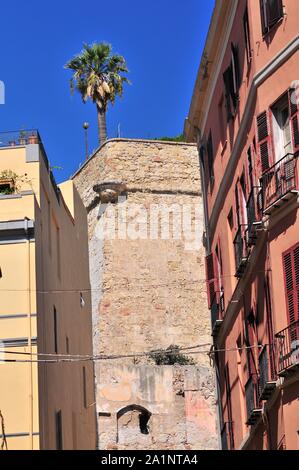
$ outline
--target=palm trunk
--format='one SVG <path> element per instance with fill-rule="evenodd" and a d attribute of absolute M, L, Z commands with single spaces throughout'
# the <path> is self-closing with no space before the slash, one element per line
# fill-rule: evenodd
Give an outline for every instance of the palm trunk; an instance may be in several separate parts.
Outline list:
<path fill-rule="evenodd" d="M 107 140 L 107 136 L 106 117 L 106 111 L 103 110 L 98 107 L 100 106 L 97 106 L 98 122 L 99 143 L 101 145 Z"/>

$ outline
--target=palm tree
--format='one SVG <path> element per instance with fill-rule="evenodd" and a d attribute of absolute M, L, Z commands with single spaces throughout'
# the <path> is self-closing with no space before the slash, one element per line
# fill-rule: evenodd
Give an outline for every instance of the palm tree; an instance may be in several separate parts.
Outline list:
<path fill-rule="evenodd" d="M 106 114 L 108 103 L 114 103 L 116 96 L 123 96 L 123 83 L 130 83 L 128 79 L 123 74 L 128 72 L 125 60 L 123 56 L 116 54 L 112 54 L 112 45 L 104 43 L 94 43 L 90 45 L 84 43 L 82 51 L 65 65 L 65 68 L 70 69 L 74 72 L 73 76 L 70 81 L 71 92 L 75 90 L 80 91 L 84 104 L 89 99 L 96 104 L 98 119 L 99 143 L 102 144 L 107 140 Z"/>

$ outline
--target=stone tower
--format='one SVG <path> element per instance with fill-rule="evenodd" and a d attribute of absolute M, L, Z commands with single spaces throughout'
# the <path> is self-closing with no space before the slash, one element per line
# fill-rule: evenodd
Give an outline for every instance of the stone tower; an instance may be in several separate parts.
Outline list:
<path fill-rule="evenodd" d="M 195 145 L 182 143 L 120 139 L 108 140 L 72 177 L 88 212 L 90 267 L 93 309 L 94 354 L 109 357 L 95 362 L 99 449 L 212 449 L 218 447 L 217 441 L 213 371 L 207 353 L 211 344 L 210 317 L 207 306 L 204 267 L 204 249 L 201 242 L 203 218 L 197 150 Z M 179 353 L 179 364 L 164 365 L 174 356 L 162 352 L 173 345 L 183 348 L 205 345 L 200 348 L 184 349 Z M 155 350 L 161 350 L 159 354 L 149 356 L 143 354 Z M 182 365 L 182 360 L 187 357 L 187 363 Z"/>

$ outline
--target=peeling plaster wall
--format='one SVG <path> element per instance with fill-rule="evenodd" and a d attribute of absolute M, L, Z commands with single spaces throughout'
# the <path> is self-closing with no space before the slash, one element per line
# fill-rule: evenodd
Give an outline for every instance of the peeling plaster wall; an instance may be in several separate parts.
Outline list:
<path fill-rule="evenodd" d="M 106 367 L 101 366 L 101 381 L 97 389 L 97 404 L 102 413 L 111 413 L 110 417 L 101 415 L 99 421 L 100 441 L 102 449 L 214 449 L 215 445 L 214 387 L 209 368 L 200 366 L 124 366 L 110 364 Z M 152 413 L 148 423 L 149 434 L 145 435 L 140 433 L 139 425 L 135 415 L 134 425 L 125 426 L 117 420 L 117 413 L 129 404 L 140 405 Z M 130 412 L 128 418 L 132 419 Z M 179 381 L 180 387 L 176 388 Z"/>
<path fill-rule="evenodd" d="M 99 199 L 92 187 L 97 184 L 118 180 L 126 183 L 128 199 L 114 207 L 118 219 L 125 205 L 142 204 L 148 214 L 153 204 L 162 204 L 169 208 L 174 204 L 198 206 L 201 237 L 203 224 L 197 149 L 194 145 L 148 141 L 135 141 L 116 139 L 107 142 L 74 177 L 74 182 L 88 211 L 90 264 L 93 307 L 94 354 L 130 354 L 160 348 L 166 348 L 171 344 L 182 346 L 211 343 L 210 316 L 207 306 L 204 266 L 204 249 L 202 245 L 186 251 L 186 239 L 120 239 L 120 225 L 116 226 L 116 238 L 99 240 Z M 96 364 L 97 411 L 101 414 L 98 421 L 100 448 L 150 448 L 154 449 L 217 448 L 217 439 L 215 427 L 215 405 L 213 373 L 207 354 L 192 355 L 196 365 L 183 368 L 168 366 L 157 366 L 147 357 L 126 358 Z M 127 434 L 123 432 L 118 436 L 117 413 L 128 405 L 141 405 L 151 413 L 149 434 L 142 434 L 137 426 L 138 412 L 121 418 L 128 421 Z M 101 222 L 109 218 L 109 210 L 101 218 Z M 145 223 L 149 234 L 150 222 L 149 216 Z M 132 214 L 129 223 L 135 222 Z"/>

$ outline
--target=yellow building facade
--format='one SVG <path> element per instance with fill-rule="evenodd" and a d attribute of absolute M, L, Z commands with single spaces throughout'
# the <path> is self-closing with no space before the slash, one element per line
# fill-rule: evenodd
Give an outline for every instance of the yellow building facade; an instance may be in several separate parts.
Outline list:
<path fill-rule="evenodd" d="M 86 211 L 71 180 L 56 186 L 39 134 L 35 131 L 21 133 L 16 136 L 0 134 L 0 370 L 0 408 L 4 420 L 0 425 L 0 445 L 5 436 L 8 450 L 23 449 L 96 449 L 96 428 L 93 363 L 89 360 L 80 360 L 75 356 L 92 355 L 92 332 Z M 2 424 L 6 428 L 3 435 Z"/>

